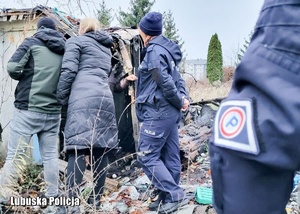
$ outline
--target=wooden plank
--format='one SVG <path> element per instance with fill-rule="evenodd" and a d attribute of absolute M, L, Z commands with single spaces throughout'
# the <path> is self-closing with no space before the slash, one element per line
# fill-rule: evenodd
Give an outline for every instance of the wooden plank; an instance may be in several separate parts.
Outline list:
<path fill-rule="evenodd" d="M 23 20 L 24 14 L 20 14 L 18 17 L 18 20 Z"/>
<path fill-rule="evenodd" d="M 118 187 L 119 183 L 118 180 L 111 179 L 106 177 L 105 184 L 105 188 L 112 192 L 116 191 Z"/>
<path fill-rule="evenodd" d="M 11 16 L 9 21 L 11 21 L 9 22 L 13 21 L 17 19 L 17 17 L 18 16 L 14 15 L 12 16 Z"/>

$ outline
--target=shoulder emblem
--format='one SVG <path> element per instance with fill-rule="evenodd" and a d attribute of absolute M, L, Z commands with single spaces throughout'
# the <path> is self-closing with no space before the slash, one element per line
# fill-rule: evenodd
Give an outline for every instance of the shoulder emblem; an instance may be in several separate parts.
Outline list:
<path fill-rule="evenodd" d="M 222 102 L 222 103 L 216 115 L 214 129 L 214 145 L 242 152 L 253 154 L 258 154 L 260 150 L 254 126 L 253 117 L 253 112 L 251 100 L 230 100 Z"/>

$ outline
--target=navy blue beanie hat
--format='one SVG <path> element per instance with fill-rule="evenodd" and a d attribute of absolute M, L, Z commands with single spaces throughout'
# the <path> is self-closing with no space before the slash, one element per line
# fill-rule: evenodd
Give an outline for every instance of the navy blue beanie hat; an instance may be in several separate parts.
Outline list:
<path fill-rule="evenodd" d="M 142 18 L 139 24 L 139 28 L 147 35 L 152 36 L 157 36 L 161 34 L 162 32 L 162 14 L 158 12 L 149 12 Z"/>
<path fill-rule="evenodd" d="M 43 26 L 43 27 L 48 28 L 55 30 L 56 29 L 55 24 L 53 20 L 53 19 L 46 17 L 44 17 L 40 19 L 39 20 L 37 24 L 37 27 L 38 29 Z"/>

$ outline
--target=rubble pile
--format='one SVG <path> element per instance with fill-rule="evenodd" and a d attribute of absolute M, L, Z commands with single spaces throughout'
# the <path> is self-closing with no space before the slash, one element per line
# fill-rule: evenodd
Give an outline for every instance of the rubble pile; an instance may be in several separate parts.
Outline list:
<path fill-rule="evenodd" d="M 211 129 L 206 126 L 199 126 L 194 123 L 192 123 L 185 126 L 179 131 L 180 139 L 180 147 L 182 152 L 184 152 L 184 157 L 192 161 L 194 161 L 198 155 L 202 153 L 207 151 L 208 141 L 210 137 L 211 131 Z"/>
<path fill-rule="evenodd" d="M 212 131 L 213 121 L 216 111 L 213 106 L 207 105 L 191 105 L 189 111 L 184 115 L 179 127 L 180 148 L 182 163 L 182 168 L 181 185 L 185 190 L 190 199 L 190 203 L 176 213 L 211 214 L 217 214 L 210 204 L 198 204 L 195 193 L 197 188 L 212 188 L 211 174 L 210 169 L 210 162 L 208 152 L 209 141 Z M 117 214 L 121 213 L 128 214 L 149 214 L 157 212 L 150 212 L 148 207 L 150 203 L 156 200 L 158 196 L 159 190 L 154 187 L 151 182 L 143 172 L 136 158 L 136 154 L 119 154 L 113 158 L 116 160 L 109 166 L 105 187 L 105 192 L 101 200 L 101 211 L 96 211 L 82 200 L 81 213 L 104 213 Z M 42 172 L 40 172 L 38 178 L 34 181 L 34 185 L 28 185 L 27 189 L 20 194 L 25 197 L 37 197 L 44 187 L 44 182 L 40 179 Z M 16 213 L 41 213 L 45 212 L 45 208 L 35 206 L 33 207 L 13 207 L 5 206 L 5 210 L 10 210 Z M 297 203 L 298 187 L 296 184 L 287 207 L 288 214 L 295 214 L 300 212 Z M 92 177 L 90 171 L 87 170 L 81 187 L 82 191 L 82 198 L 87 198 L 86 193 L 92 189 Z M 61 178 L 61 188 L 63 192 L 65 187 L 64 181 L 64 172 L 67 163 L 63 161 L 60 162 Z M 183 211 L 192 208 L 193 211 L 189 212 Z M 51 213 L 51 209 L 48 209 L 47 213 Z M 54 208 L 52 213 L 56 213 Z"/>
<path fill-rule="evenodd" d="M 207 105 L 203 105 L 202 107 L 195 105 L 196 106 L 191 106 L 189 112 L 184 117 L 184 124 L 179 128 L 180 148 L 182 155 L 182 160 L 186 163 L 183 163 L 185 168 L 190 165 L 201 164 L 206 170 L 210 167 L 208 166 L 204 167 L 202 164 L 205 158 L 207 157 L 209 141 L 211 134 L 211 130 L 213 123 L 213 119 L 215 115 L 216 111 L 211 107 Z M 207 164 L 209 165 L 209 160 Z"/>
<path fill-rule="evenodd" d="M 211 134 L 211 129 L 216 111 L 209 105 L 204 105 L 202 106 L 196 105 L 190 107 L 189 111 L 184 115 L 179 127 L 180 148 L 182 164 L 182 176 L 180 184 L 185 190 L 190 199 L 190 204 L 196 207 L 197 203 L 195 200 L 195 189 L 198 187 L 207 187 L 211 188 L 212 185 L 210 175 L 210 170 L 208 152 L 208 145 Z M 111 213 L 115 212 L 120 213 L 147 213 L 149 203 L 157 199 L 157 196 L 159 192 L 151 183 L 151 182 L 143 172 L 135 158 L 128 156 L 127 158 L 123 158 L 115 165 L 110 167 L 109 171 L 107 176 L 109 180 L 114 180 L 118 182 L 115 192 L 107 192 L 107 193 L 102 202 L 102 210 Z M 212 208 L 207 205 L 198 205 L 208 212 L 202 212 L 204 213 L 214 213 Z M 195 213 L 201 213 L 196 211 Z"/>
<path fill-rule="evenodd" d="M 157 199 L 159 191 L 151 183 L 151 182 L 143 172 L 136 158 L 136 154 L 120 154 L 114 157 L 115 161 L 109 166 L 105 186 L 106 188 L 105 193 L 101 200 L 101 213 L 128 213 L 132 214 L 149 213 L 148 208 L 149 204 Z M 211 133 L 212 123 L 215 111 L 209 106 L 202 107 L 196 106 L 191 106 L 189 112 L 183 117 L 183 121 L 180 125 L 179 129 L 180 145 L 182 164 L 182 177 L 180 185 L 184 188 L 190 199 L 190 205 L 196 206 L 195 195 L 195 189 L 200 186 L 207 187 L 211 187 L 210 170 L 208 152 L 208 143 Z M 36 184 L 36 181 L 32 189 L 28 188 L 20 194 L 25 197 L 37 197 L 44 189 L 44 183 Z M 86 170 L 84 177 L 84 181 L 81 186 L 83 198 L 86 198 L 86 192 L 92 188 L 92 177 L 90 171 Z M 62 175 L 61 190 L 65 193 L 64 176 L 67 162 L 61 160 L 59 167 Z M 26 213 L 42 213 L 44 208 L 36 207 L 26 207 Z M 83 199 L 82 214 L 94 208 L 89 207 Z M 6 205 L 5 210 L 11 210 L 15 211 L 21 210 Z M 206 204 L 202 209 L 207 210 L 211 211 L 206 213 L 213 213 Z M 52 213 L 49 208 L 47 213 Z M 25 210 L 22 207 L 22 212 Z M 90 212 L 95 214 L 95 211 Z"/>

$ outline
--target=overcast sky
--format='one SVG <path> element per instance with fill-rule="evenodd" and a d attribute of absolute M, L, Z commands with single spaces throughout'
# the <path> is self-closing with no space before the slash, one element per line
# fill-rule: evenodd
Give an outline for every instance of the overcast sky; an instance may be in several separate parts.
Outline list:
<path fill-rule="evenodd" d="M 263 1 L 261 0 L 228 0 L 224 1 L 220 0 L 182 0 L 178 1 L 174 0 L 157 0 L 152 9 L 152 11 L 162 12 L 170 10 L 173 14 L 174 20 L 180 36 L 185 43 L 184 48 L 187 55 L 187 59 L 206 59 L 208 47 L 211 36 L 215 33 L 217 33 L 222 46 L 223 56 L 225 64 L 231 64 L 240 46 L 244 45 L 244 39 L 249 37 L 248 35 L 254 27 L 260 11 Z M 48 2 L 48 6 L 55 7 L 58 5 L 54 1 L 48 0 L 39 1 L 29 0 L 23 0 L 25 5 L 16 4 L 22 0 L 0 0 L 0 7 L 30 7 L 34 6 L 38 3 Z M 106 0 L 106 6 L 117 12 L 121 6 L 124 11 L 128 10 L 130 0 Z M 84 6 L 87 15 L 94 14 L 86 8 L 89 8 Z M 101 0 L 96 0 L 93 2 L 101 2 Z M 113 23 L 116 24 L 117 20 Z"/>

